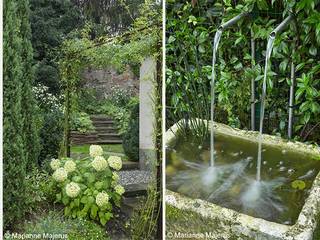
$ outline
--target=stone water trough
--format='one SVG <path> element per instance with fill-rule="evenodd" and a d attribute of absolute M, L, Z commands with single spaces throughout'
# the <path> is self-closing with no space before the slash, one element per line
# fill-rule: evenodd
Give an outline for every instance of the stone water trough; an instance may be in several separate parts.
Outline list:
<path fill-rule="evenodd" d="M 241 240 L 319 240 L 317 225 L 320 218 L 320 173 L 318 173 L 314 180 L 308 196 L 296 222 L 292 225 L 285 225 L 250 216 L 200 199 L 193 199 L 167 189 L 165 193 L 166 211 L 166 223 L 167 239 L 198 239 Z M 290 142 L 277 136 L 263 135 L 263 145 L 267 145 L 287 151 L 306 154 L 315 159 L 319 159 L 320 153 L 319 147 L 316 147 L 297 142 Z M 257 132 L 235 129 L 223 124 L 217 123 L 213 123 L 215 134 L 222 134 L 227 136 L 238 137 L 249 141 L 256 142 L 258 136 Z M 174 124 L 165 134 L 166 145 L 170 145 L 176 138 L 175 134 L 178 130 L 178 124 Z"/>

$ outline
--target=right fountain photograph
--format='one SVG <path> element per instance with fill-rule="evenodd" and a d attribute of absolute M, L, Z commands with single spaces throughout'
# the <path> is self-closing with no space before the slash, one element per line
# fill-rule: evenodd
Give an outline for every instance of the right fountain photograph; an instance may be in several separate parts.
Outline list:
<path fill-rule="evenodd" d="M 295 1 L 221 1 L 195 0 L 189 1 L 174 0 L 166 2 L 166 84 L 165 184 L 166 239 L 269 240 L 320 240 L 320 53 L 320 2 L 307 0 Z"/>

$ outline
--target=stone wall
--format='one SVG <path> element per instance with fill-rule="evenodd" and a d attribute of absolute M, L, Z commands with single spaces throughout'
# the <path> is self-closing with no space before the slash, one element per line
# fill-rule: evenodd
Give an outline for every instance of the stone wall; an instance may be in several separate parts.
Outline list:
<path fill-rule="evenodd" d="M 102 99 L 106 95 L 108 95 L 113 87 L 119 87 L 126 90 L 131 91 L 136 95 L 140 94 L 139 93 L 139 79 L 133 73 L 129 67 L 122 73 L 118 73 L 114 68 L 111 67 L 107 69 L 92 69 L 90 68 L 85 70 L 82 74 L 82 79 L 85 87 L 95 89 L 97 93 L 97 98 Z"/>
<path fill-rule="evenodd" d="M 156 108 L 154 100 L 155 100 L 156 86 L 156 61 L 151 58 L 145 59 L 140 68 L 140 76 L 139 111 L 139 157 L 140 169 L 147 170 L 153 169 L 155 165 L 156 161 L 155 138 L 155 128 L 154 130 L 156 120 L 155 117 L 155 110 Z"/>

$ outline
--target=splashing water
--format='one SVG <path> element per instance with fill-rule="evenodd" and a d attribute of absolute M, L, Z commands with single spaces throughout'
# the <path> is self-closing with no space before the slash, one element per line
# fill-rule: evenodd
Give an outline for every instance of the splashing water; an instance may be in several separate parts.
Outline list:
<path fill-rule="evenodd" d="M 258 143 L 258 152 L 257 165 L 257 169 L 256 180 L 259 181 L 261 180 L 261 162 L 262 156 L 261 158 L 262 152 L 262 141 L 263 123 L 264 117 L 265 103 L 266 91 L 267 87 L 266 85 L 268 68 L 269 64 L 269 60 L 271 55 L 272 50 L 274 41 L 276 36 L 270 35 L 268 40 L 266 52 L 265 64 L 264 75 L 262 91 L 261 101 L 260 120 L 259 130 Z"/>
<path fill-rule="evenodd" d="M 215 158 L 214 155 L 214 132 L 213 127 L 214 115 L 215 95 L 215 87 L 214 89 L 215 81 L 215 70 L 216 54 L 221 36 L 223 31 L 219 30 L 215 34 L 213 47 L 212 66 L 212 70 L 211 89 L 211 111 L 210 115 L 211 123 L 210 142 L 210 167 L 214 167 Z"/>

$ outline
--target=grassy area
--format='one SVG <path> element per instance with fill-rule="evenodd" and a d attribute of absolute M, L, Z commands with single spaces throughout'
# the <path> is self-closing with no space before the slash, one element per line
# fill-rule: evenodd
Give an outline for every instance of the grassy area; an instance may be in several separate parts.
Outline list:
<path fill-rule="evenodd" d="M 99 145 L 105 150 L 103 151 L 109 152 L 124 153 L 124 152 L 122 144 L 109 144 L 105 145 Z M 80 153 L 87 154 L 89 153 L 89 149 L 90 145 L 88 144 L 86 145 L 75 145 L 71 147 L 71 152 L 74 153 Z"/>
<path fill-rule="evenodd" d="M 106 152 L 112 152 L 117 153 L 124 154 L 124 152 L 122 144 L 107 144 L 105 145 L 100 145 L 104 150 Z M 88 155 L 89 153 L 89 149 L 90 145 L 88 144 L 84 145 L 77 145 L 71 146 L 71 154 L 79 154 Z M 127 160 L 127 156 L 123 156 L 122 158 L 125 162 Z"/>

